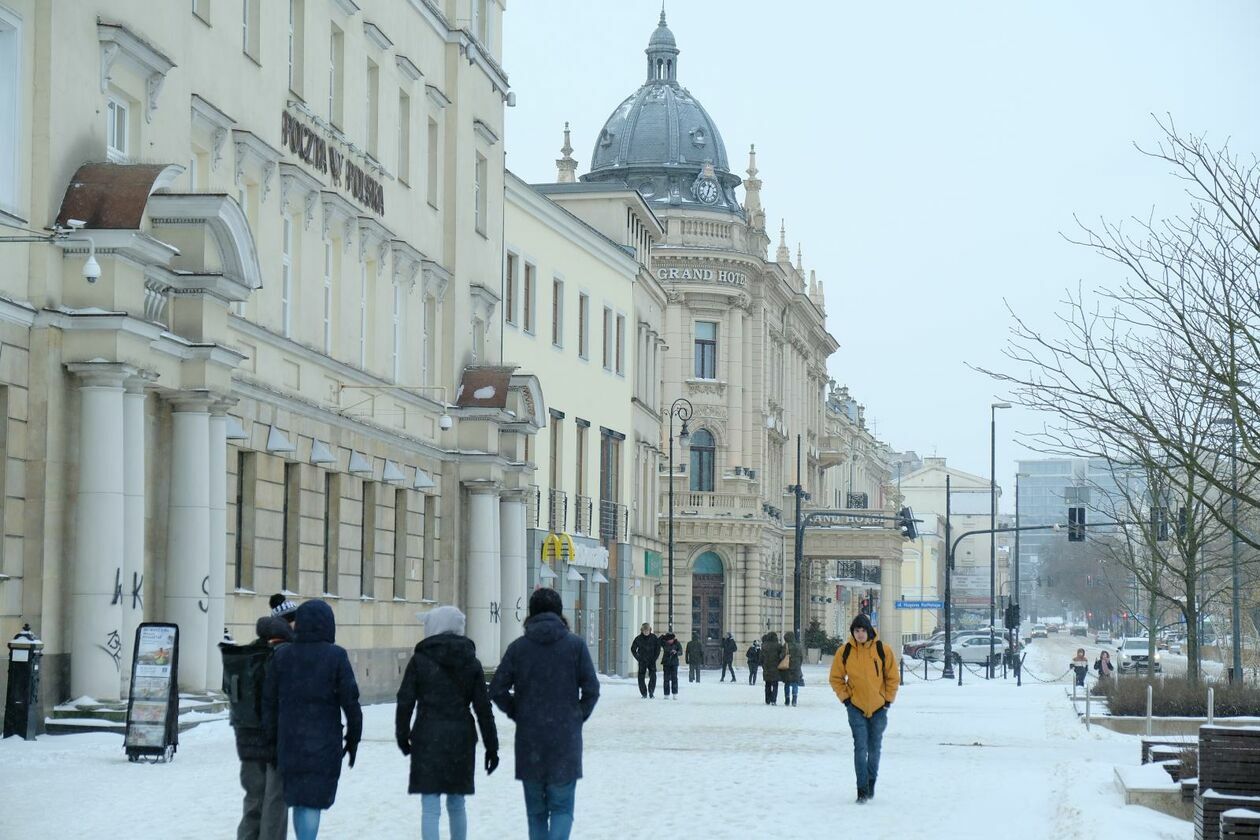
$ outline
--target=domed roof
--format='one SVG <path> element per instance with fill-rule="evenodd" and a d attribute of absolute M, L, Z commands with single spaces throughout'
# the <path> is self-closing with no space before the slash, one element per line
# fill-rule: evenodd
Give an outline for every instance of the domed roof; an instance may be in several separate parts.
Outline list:
<path fill-rule="evenodd" d="M 589 172 L 581 177 L 583 181 L 626 180 L 653 201 L 687 202 L 691 179 L 703 173 L 721 186 L 718 197 L 709 192 L 707 205 L 742 213 L 733 191 L 741 180 L 729 172 L 728 158 L 719 129 L 699 101 L 677 82 L 679 49 L 662 13 L 647 47 L 647 77 L 645 83 L 618 106 L 605 123 L 596 140 Z"/>

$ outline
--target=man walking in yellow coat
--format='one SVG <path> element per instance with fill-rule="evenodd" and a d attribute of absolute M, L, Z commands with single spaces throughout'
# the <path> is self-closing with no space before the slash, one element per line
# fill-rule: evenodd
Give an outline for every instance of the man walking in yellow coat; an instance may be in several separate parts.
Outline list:
<path fill-rule="evenodd" d="M 850 624 L 851 637 L 837 653 L 831 667 L 829 681 L 837 696 L 845 705 L 854 743 L 854 759 L 857 787 L 857 803 L 864 803 L 873 797 L 879 765 L 883 733 L 887 725 L 888 712 L 895 698 L 899 685 L 899 673 L 894 654 L 879 639 L 867 615 L 860 613 Z"/>

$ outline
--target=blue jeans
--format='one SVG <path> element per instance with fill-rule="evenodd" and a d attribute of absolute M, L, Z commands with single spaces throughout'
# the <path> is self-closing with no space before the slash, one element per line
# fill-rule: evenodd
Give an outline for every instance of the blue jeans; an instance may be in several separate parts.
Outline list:
<path fill-rule="evenodd" d="M 321 816 L 321 809 L 299 806 L 294 806 L 292 810 L 292 823 L 297 840 L 316 840 Z"/>
<path fill-rule="evenodd" d="M 523 781 L 523 785 L 528 825 L 528 840 L 568 840 L 573 822 L 576 781 L 565 784 L 547 784 L 539 782 Z"/>
<path fill-rule="evenodd" d="M 422 794 L 422 805 L 421 834 L 422 840 L 439 840 L 439 829 L 441 813 L 441 794 Z M 450 829 L 450 840 L 467 840 L 467 819 L 465 807 L 465 796 L 456 794 L 446 794 L 446 800 Z"/>
<path fill-rule="evenodd" d="M 867 790 L 876 780 L 878 774 L 883 734 L 887 725 L 887 708 L 882 708 L 869 718 L 851 702 L 847 707 L 848 720 L 854 741 L 854 762 L 857 787 L 861 790 Z"/>
<path fill-rule="evenodd" d="M 784 693 L 783 693 L 785 705 L 790 703 L 794 704 L 797 698 L 799 690 L 799 684 L 785 682 L 784 685 Z"/>

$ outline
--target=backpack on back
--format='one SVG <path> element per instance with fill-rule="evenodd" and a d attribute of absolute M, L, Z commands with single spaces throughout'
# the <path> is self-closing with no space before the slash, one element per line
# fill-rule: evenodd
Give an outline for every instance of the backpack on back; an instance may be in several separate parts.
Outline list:
<path fill-rule="evenodd" d="M 263 724 L 262 717 L 262 699 L 266 668 L 274 652 L 270 645 L 232 645 L 220 645 L 223 662 L 222 689 L 230 701 L 230 724 L 234 727 L 261 728 Z"/>
<path fill-rule="evenodd" d="M 882 640 L 876 638 L 876 649 L 880 660 L 887 671 L 887 662 L 883 645 Z M 852 648 L 851 642 L 846 642 L 841 653 L 841 660 L 843 665 L 847 666 L 847 661 Z"/>

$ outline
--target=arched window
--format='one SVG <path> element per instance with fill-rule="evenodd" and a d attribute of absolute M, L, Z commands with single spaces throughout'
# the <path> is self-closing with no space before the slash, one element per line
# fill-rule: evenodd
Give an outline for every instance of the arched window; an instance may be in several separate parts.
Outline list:
<path fill-rule="evenodd" d="M 706 491 L 710 492 L 714 490 L 715 448 L 714 438 L 711 433 L 704 429 L 700 429 L 691 434 L 690 450 L 691 472 L 690 489 L 694 491 Z"/>
<path fill-rule="evenodd" d="M 706 551 L 696 558 L 692 570 L 693 574 L 720 575 L 724 574 L 723 565 L 720 556 L 711 551 Z"/>

